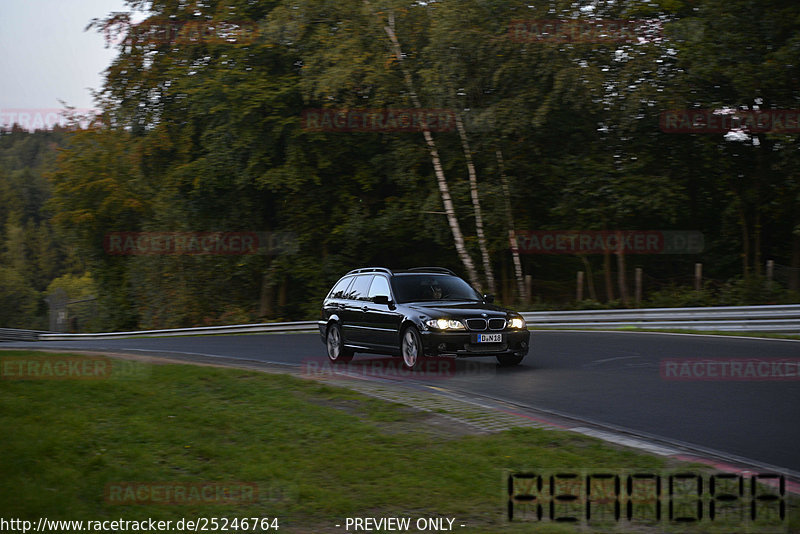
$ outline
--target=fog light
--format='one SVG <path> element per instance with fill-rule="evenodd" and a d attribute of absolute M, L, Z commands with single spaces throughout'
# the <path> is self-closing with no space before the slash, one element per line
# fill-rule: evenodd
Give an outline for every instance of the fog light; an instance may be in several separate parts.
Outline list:
<path fill-rule="evenodd" d="M 523 348 L 527 348 L 528 346 L 527 342 L 523 341 L 522 341 L 520 345 Z"/>

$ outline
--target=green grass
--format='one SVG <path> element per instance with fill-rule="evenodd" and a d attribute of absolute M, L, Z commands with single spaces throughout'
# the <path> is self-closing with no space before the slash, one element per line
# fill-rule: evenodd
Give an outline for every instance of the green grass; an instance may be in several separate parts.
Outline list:
<path fill-rule="evenodd" d="M 504 472 L 541 468 L 664 469 L 664 459 L 606 445 L 603 441 L 566 432 L 535 429 L 518 429 L 482 436 L 425 432 L 426 421 L 431 415 L 341 389 L 285 375 L 187 365 L 148 365 L 147 372 L 122 380 L 0 380 L 0 518 L 101 520 L 118 518 L 172 520 L 195 517 L 279 517 L 283 532 L 345 532 L 334 525 L 354 516 L 454 517 L 469 526 L 460 532 L 573 532 L 572 527 L 558 524 L 507 523 L 504 519 L 505 493 Z M 103 496 L 106 485 L 123 482 L 234 482 L 255 482 L 259 488 L 258 500 L 234 504 L 170 505 L 124 505 L 108 503 Z M 42 352 L 0 352 L 0 359 L 41 356 Z"/>

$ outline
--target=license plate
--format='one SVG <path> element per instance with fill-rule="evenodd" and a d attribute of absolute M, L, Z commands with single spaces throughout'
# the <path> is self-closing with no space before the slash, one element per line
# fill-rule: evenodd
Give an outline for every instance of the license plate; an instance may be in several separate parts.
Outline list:
<path fill-rule="evenodd" d="M 502 343 L 502 334 L 498 333 L 499 334 L 478 334 L 477 339 L 477 343 Z"/>

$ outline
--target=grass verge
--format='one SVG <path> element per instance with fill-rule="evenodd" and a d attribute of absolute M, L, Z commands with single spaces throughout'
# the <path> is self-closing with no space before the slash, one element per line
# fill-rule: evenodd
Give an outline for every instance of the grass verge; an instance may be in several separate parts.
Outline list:
<path fill-rule="evenodd" d="M 0 474 L 0 518 L 93 520 L 153 518 L 163 520 L 204 517 L 278 517 L 282 532 L 343 532 L 346 517 L 393 517 L 454 517 L 461 533 L 586 532 L 584 528 L 554 523 L 510 523 L 505 520 L 507 472 L 534 469 L 627 469 L 660 470 L 675 466 L 660 458 L 609 445 L 602 441 L 562 431 L 517 429 L 490 435 L 429 433 L 424 421 L 432 415 L 309 380 L 249 371 L 184 365 L 147 365 L 145 371 L 108 379 L 12 380 L 0 375 Z M 258 486 L 256 497 L 227 503 L 216 501 L 188 504 L 120 504 L 112 501 L 107 488 L 130 482 L 163 485 L 243 482 Z M 67 357 L 30 351 L 0 351 L 0 364 L 13 360 Z M 641 532 L 688 531 L 685 526 L 636 526 Z M 696 532 L 715 532 L 703 523 Z"/>

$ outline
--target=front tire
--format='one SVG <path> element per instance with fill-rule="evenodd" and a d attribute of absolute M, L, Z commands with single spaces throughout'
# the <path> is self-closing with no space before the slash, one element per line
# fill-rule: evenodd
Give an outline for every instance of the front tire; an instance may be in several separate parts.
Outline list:
<path fill-rule="evenodd" d="M 425 358 L 424 354 L 424 350 L 421 337 L 418 330 L 413 326 L 409 326 L 404 330 L 401 338 L 400 351 L 404 367 L 411 370 L 420 370 L 424 365 Z"/>
<path fill-rule="evenodd" d="M 524 359 L 525 355 L 509 354 L 495 356 L 497 359 L 500 365 L 505 367 L 518 365 Z"/>
<path fill-rule="evenodd" d="M 345 347 L 342 336 L 341 329 L 338 324 L 334 323 L 329 326 L 326 338 L 327 355 L 331 363 L 345 363 L 351 361 L 353 357 L 353 351 Z"/>

